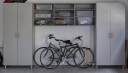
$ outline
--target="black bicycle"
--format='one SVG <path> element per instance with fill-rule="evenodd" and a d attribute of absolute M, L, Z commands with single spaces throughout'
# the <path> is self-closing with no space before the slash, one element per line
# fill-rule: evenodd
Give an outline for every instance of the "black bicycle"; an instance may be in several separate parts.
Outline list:
<path fill-rule="evenodd" d="M 51 42 L 49 42 L 49 46 L 47 47 L 42 47 L 37 49 L 34 53 L 33 57 L 34 61 L 37 65 L 42 66 L 49 69 L 55 68 L 61 64 L 62 63 L 66 63 L 71 66 L 77 67 L 81 67 L 81 65 L 85 62 L 85 58 L 86 58 L 84 49 L 89 49 L 85 47 L 80 47 L 80 44 L 76 42 L 74 43 L 72 42 L 77 41 L 82 41 L 82 36 L 79 36 L 75 38 L 74 39 L 73 41 L 69 40 L 63 40 L 57 39 L 53 36 L 55 35 L 49 34 L 48 39 L 48 40 L 52 40 L 51 39 L 57 42 L 58 42 L 58 46 L 55 45 Z M 37 53 L 39 53 L 39 56 L 38 56 L 40 60 L 41 61 L 37 63 L 36 58 Z M 89 52 L 93 53 L 90 51 L 89 51 Z"/>

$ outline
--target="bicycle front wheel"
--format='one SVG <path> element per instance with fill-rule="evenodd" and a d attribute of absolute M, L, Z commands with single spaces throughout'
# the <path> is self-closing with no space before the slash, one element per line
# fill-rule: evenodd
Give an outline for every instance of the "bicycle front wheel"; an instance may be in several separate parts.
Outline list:
<path fill-rule="evenodd" d="M 51 64 L 52 64 L 54 59 L 54 55 L 52 50 L 47 48 L 47 49 L 42 50 L 42 51 L 40 55 L 40 61 L 42 66 L 48 69 L 51 68 Z"/>
<path fill-rule="evenodd" d="M 34 51 L 33 58 L 35 64 L 41 67 L 42 67 L 40 60 L 40 55 L 43 50 L 47 49 L 47 47 L 41 47 L 39 48 Z"/>

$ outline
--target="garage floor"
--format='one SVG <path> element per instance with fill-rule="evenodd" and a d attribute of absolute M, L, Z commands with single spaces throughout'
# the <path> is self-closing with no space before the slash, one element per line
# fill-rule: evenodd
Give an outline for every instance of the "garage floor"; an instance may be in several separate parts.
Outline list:
<path fill-rule="evenodd" d="M 18 67 L 8 67 L 7 69 L 1 68 L 0 69 L 0 73 L 128 73 L 128 70 L 124 69 L 125 70 L 119 69 L 115 69 L 103 68 L 97 69 L 93 68 L 83 69 L 79 68 L 67 67 L 61 67 L 54 69 L 52 69 L 48 70 L 50 69 L 36 68 L 36 67 L 32 69 L 28 68 L 30 67 L 24 67 L 26 68 L 22 67 L 18 68 L 20 67 L 16 68 Z"/>

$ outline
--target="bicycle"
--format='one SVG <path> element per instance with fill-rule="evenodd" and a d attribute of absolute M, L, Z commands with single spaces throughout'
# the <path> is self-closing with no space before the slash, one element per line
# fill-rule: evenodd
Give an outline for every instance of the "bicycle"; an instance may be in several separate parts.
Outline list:
<path fill-rule="evenodd" d="M 37 63 L 35 57 L 37 53 L 37 51 L 38 53 L 40 49 L 41 50 L 40 57 L 40 61 L 41 65 L 42 66 L 49 69 L 55 68 L 60 65 L 60 64 L 63 60 L 64 64 L 66 62 L 68 65 L 76 67 L 76 66 L 78 67 L 82 66 L 80 65 L 85 61 L 84 57 L 85 59 L 85 56 L 83 48 L 87 49 L 85 48 L 87 47 L 81 47 L 77 44 L 79 43 L 73 43 L 69 40 L 63 40 L 57 39 L 51 34 L 49 34 L 48 39 L 53 39 L 58 42 L 59 42 L 59 47 L 56 46 L 50 42 L 48 47 L 42 47 L 37 49 L 34 53 L 33 58 L 35 63 L 40 66 L 40 64 Z M 74 41 L 76 40 L 83 41 L 81 40 L 82 36 L 79 36 L 75 38 Z M 61 43 L 63 43 L 66 45 L 61 45 Z"/>

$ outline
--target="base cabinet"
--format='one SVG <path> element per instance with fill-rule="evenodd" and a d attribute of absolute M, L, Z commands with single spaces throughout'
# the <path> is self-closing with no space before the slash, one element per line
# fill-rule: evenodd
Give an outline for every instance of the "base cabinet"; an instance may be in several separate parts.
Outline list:
<path fill-rule="evenodd" d="M 5 4 L 4 5 L 4 65 L 32 65 L 32 4 L 25 4 L 17 3 L 13 3 L 11 4 L 7 3 Z"/>
<path fill-rule="evenodd" d="M 96 44 L 97 48 L 96 46 L 96 64 L 99 65 L 125 65 L 125 8 L 122 4 L 118 3 L 97 3 L 97 20 L 96 29 L 97 33 L 96 31 L 97 36 L 96 39 L 97 37 L 96 42 L 97 40 Z"/>

